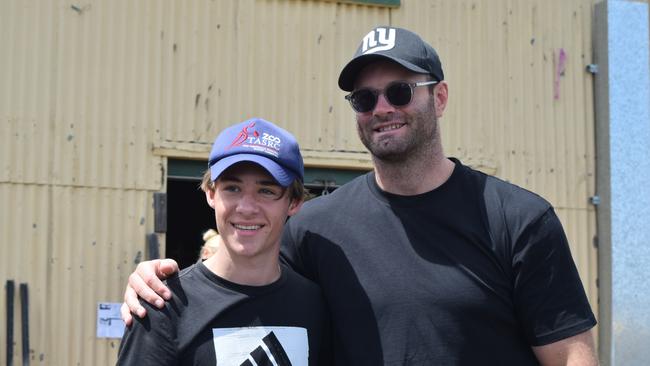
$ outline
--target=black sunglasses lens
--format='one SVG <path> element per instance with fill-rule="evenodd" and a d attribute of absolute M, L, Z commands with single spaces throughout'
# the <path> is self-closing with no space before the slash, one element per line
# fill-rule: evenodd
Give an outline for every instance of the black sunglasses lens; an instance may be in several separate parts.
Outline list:
<path fill-rule="evenodd" d="M 362 89 L 356 91 L 351 94 L 350 99 L 352 105 L 355 111 L 360 113 L 364 113 L 373 110 L 377 102 L 377 95 L 372 91 L 368 89 Z"/>
<path fill-rule="evenodd" d="M 388 101 L 394 106 L 404 106 L 410 103 L 412 96 L 412 90 L 409 84 L 401 82 L 390 85 L 385 91 L 385 95 Z"/>

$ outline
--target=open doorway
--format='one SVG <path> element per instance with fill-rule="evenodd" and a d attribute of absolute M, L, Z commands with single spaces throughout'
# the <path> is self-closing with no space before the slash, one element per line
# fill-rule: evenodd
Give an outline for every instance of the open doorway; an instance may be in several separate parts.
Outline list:
<path fill-rule="evenodd" d="M 202 176 L 207 166 L 207 162 L 203 161 L 180 160 L 170 159 L 168 163 L 167 192 L 167 226 L 165 250 L 165 257 L 173 259 L 177 261 L 181 269 L 190 266 L 198 260 L 200 249 L 203 244 L 202 234 L 210 228 L 216 229 L 213 209 L 208 206 L 204 193 L 199 187 Z M 305 186 L 312 197 L 330 193 L 341 185 L 358 176 L 366 171 L 307 168 L 305 172 Z"/>
<path fill-rule="evenodd" d="M 204 193 L 199 187 L 200 183 L 200 178 L 169 178 L 167 182 L 167 216 L 166 257 L 175 259 L 182 269 L 198 261 L 200 249 L 203 243 L 202 235 L 208 229 L 216 227 L 213 209 L 207 204 Z"/>

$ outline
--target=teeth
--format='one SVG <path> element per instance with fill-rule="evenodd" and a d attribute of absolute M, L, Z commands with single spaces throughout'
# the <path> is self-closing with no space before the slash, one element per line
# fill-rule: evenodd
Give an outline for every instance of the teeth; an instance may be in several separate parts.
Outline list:
<path fill-rule="evenodd" d="M 394 125 L 385 126 L 379 129 L 380 132 L 383 132 L 397 129 L 401 127 L 403 125 L 399 124 L 392 124 Z"/>
<path fill-rule="evenodd" d="M 235 228 L 242 230 L 257 230 L 261 228 L 263 226 L 259 225 L 244 225 L 234 224 Z"/>

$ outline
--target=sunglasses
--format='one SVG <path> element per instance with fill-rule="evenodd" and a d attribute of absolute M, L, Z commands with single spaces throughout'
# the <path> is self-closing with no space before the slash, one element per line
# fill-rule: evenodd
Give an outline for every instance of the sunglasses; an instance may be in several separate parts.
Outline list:
<path fill-rule="evenodd" d="M 384 94 L 387 101 L 394 107 L 402 107 L 407 105 L 411 102 L 414 92 L 414 88 L 430 85 L 437 84 L 439 81 L 429 81 L 410 83 L 403 81 L 396 81 L 389 84 L 384 90 L 380 90 L 369 88 L 363 88 L 356 90 L 345 96 L 345 99 L 348 100 L 352 108 L 358 113 L 364 113 L 372 111 L 376 106 L 380 94 Z"/>

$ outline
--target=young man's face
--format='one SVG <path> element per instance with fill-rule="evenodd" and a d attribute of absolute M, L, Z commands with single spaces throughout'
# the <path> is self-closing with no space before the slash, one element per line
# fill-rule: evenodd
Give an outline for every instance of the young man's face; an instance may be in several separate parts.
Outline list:
<path fill-rule="evenodd" d="M 223 240 L 224 246 L 232 259 L 264 259 L 277 257 L 279 250 L 280 239 L 286 218 L 298 212 L 303 201 L 290 200 L 285 189 L 280 186 L 265 169 L 255 163 L 243 162 L 234 165 L 223 172 L 215 183 L 215 191 L 206 191 L 206 197 L 210 206 L 214 208 L 218 230 Z"/>

